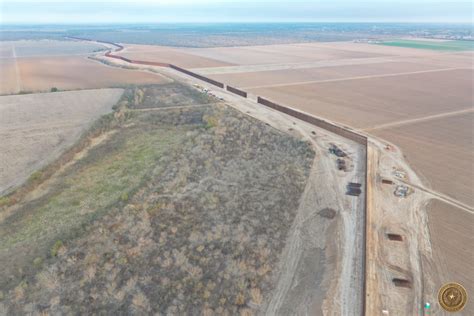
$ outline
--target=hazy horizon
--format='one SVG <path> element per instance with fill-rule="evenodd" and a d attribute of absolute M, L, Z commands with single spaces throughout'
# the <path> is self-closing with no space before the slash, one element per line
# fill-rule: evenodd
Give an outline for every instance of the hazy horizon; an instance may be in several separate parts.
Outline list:
<path fill-rule="evenodd" d="M 242 0 L 238 1 L 224 0 L 179 0 L 175 1 L 165 0 L 141 0 L 134 2 L 128 0 L 104 1 L 78 0 L 69 2 L 55 1 L 36 1 L 32 0 L 22 1 L 0 0 L 0 23 L 4 25 L 19 24 L 65 24 L 136 24 L 203 23 L 430 23 L 471 24 L 473 20 L 473 7 L 471 1 L 403 0 L 372 0 L 355 2 L 347 0 L 299 1 L 290 4 L 286 1 L 276 0 L 262 0 L 258 1 Z"/>

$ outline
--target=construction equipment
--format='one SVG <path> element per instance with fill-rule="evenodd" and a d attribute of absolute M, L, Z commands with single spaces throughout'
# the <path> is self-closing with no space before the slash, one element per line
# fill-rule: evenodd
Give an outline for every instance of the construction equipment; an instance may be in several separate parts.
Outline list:
<path fill-rule="evenodd" d="M 360 195 L 362 191 L 361 190 L 362 185 L 359 183 L 349 182 L 346 188 L 347 189 L 346 194 L 349 195 L 354 196 L 358 196 Z"/>
<path fill-rule="evenodd" d="M 334 144 L 331 144 L 329 149 L 329 153 L 331 153 L 337 156 L 338 157 L 343 158 L 341 157 L 346 157 L 347 155 L 346 153 Z"/>
<path fill-rule="evenodd" d="M 398 197 L 402 197 L 404 198 L 408 195 L 409 191 L 409 187 L 405 185 L 397 185 L 397 186 L 394 192 L 394 195 Z"/>

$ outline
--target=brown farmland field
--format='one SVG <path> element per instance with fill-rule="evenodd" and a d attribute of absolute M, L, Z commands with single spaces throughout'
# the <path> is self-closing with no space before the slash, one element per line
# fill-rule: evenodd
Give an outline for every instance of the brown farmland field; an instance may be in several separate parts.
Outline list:
<path fill-rule="evenodd" d="M 473 73 L 470 69 L 445 71 L 363 79 L 328 82 L 311 84 L 291 85 L 268 88 L 246 89 L 250 92 L 290 106 L 296 107 L 304 111 L 358 128 L 369 128 L 375 125 L 401 120 L 469 108 L 472 104 Z"/>
<path fill-rule="evenodd" d="M 107 66 L 84 57 L 74 56 L 62 57 L 26 58 L 16 59 L 18 67 L 20 90 L 30 92 L 49 91 L 53 86 L 63 90 L 80 89 L 87 89 L 113 87 L 122 86 L 132 84 L 157 84 L 169 82 L 170 81 L 160 75 L 141 71 L 122 69 Z M 6 86 L 2 85 L 0 93 L 5 94 L 12 93 L 12 84 L 16 82 L 13 59 L 8 59 L 7 66 L 11 69 L 8 74 L 2 75 L 4 81 L 8 83 Z"/>
<path fill-rule="evenodd" d="M 15 59 L 0 59 L 0 94 L 5 94 L 16 93 L 20 91 L 19 82 L 18 70 Z"/>
<path fill-rule="evenodd" d="M 0 193 L 23 182 L 31 173 L 47 164 L 60 155 L 62 151 L 73 144 L 92 121 L 101 115 L 109 112 L 123 93 L 123 89 L 103 89 L 99 90 L 90 90 L 37 94 L 5 96 L 0 97 L 0 164 Z"/>
<path fill-rule="evenodd" d="M 306 47 L 310 47 L 315 46 L 324 47 L 328 49 L 335 49 L 344 50 L 352 52 L 367 53 L 386 55 L 393 56 L 423 56 L 421 57 L 440 55 L 440 53 L 436 51 L 403 47 L 388 46 L 365 43 L 343 42 L 329 42 L 325 43 L 308 43 L 298 44 L 299 46 Z"/>
<path fill-rule="evenodd" d="M 13 48 L 11 44 L 3 42 L 4 43 L 0 43 L 0 58 L 12 58 L 14 57 L 13 53 L 14 54 Z"/>
<path fill-rule="evenodd" d="M 424 268 L 431 279 L 434 283 L 434 291 L 437 291 L 444 284 L 450 282 L 457 282 L 463 285 L 470 296 L 467 304 L 463 311 L 462 315 L 468 315 L 469 311 L 474 311 L 474 302 L 472 298 L 472 293 L 474 293 L 474 276 L 472 265 L 474 254 L 474 237 L 471 230 L 474 226 L 474 214 L 459 209 L 444 203 L 438 200 L 432 200 L 428 207 L 429 227 L 435 268 L 429 266 Z M 446 313 L 442 315 L 447 315 L 451 313 Z"/>
<path fill-rule="evenodd" d="M 0 57 L 16 58 L 31 57 L 61 56 L 72 55 L 85 55 L 100 50 L 105 50 L 105 46 L 101 44 L 89 42 L 47 40 L 19 40 L 17 41 L 8 41 L 0 42 Z"/>
<path fill-rule="evenodd" d="M 385 62 L 383 63 L 330 67 L 323 67 L 300 69 L 287 70 L 265 71 L 246 73 L 238 73 L 220 74 L 210 75 L 213 79 L 240 87 L 245 88 L 250 87 L 257 87 L 269 85 L 277 85 L 292 84 L 300 82 L 339 79 L 350 77 L 366 76 L 390 74 L 431 70 L 439 68 L 435 66 L 405 62 Z"/>
<path fill-rule="evenodd" d="M 473 148 L 474 144 L 472 131 L 474 119 L 474 113 L 471 112 L 412 124 L 372 132 L 376 135 L 400 146 L 412 167 L 422 175 L 433 188 L 474 207 L 474 171 L 473 167 L 474 155 Z"/>
<path fill-rule="evenodd" d="M 136 45 L 127 45 L 125 50 L 117 54 L 133 60 L 152 61 L 157 62 L 170 63 L 181 67 L 188 68 L 215 67 L 235 65 L 234 64 L 213 59 L 199 56 L 187 53 L 187 50 L 183 49 L 177 49 L 158 46 Z"/>
<path fill-rule="evenodd" d="M 420 63 L 431 65 L 435 65 L 442 68 L 447 67 L 457 67 L 464 68 L 468 67 L 473 68 L 474 66 L 474 52 L 467 51 L 469 52 L 460 52 L 453 54 L 441 54 L 430 56 L 425 56 L 421 58 L 406 58 L 406 60 L 411 60 L 415 62 Z"/>
<path fill-rule="evenodd" d="M 341 59 L 358 58 L 379 57 L 385 55 L 369 52 L 358 52 L 321 47 L 317 45 L 309 45 L 289 44 L 287 45 L 253 46 L 243 47 L 224 47 L 214 48 L 188 49 L 189 52 L 197 55 L 229 63 L 241 65 L 267 64 L 280 63 L 292 63 L 311 62 L 332 59 Z"/>

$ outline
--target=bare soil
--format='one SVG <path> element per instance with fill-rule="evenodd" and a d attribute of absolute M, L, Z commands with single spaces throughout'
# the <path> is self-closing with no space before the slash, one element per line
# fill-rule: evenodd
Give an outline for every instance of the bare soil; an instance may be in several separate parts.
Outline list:
<path fill-rule="evenodd" d="M 0 94 L 7 94 L 18 93 L 21 89 L 19 72 L 17 66 L 15 59 L 0 59 L 0 71 L 2 75 L 0 77 Z"/>
<path fill-rule="evenodd" d="M 210 75 L 213 79 L 231 84 L 238 87 L 247 88 L 300 83 L 311 81 L 322 81 L 332 79 L 339 79 L 362 76 L 366 76 L 388 74 L 428 70 L 438 68 L 435 66 L 425 65 L 421 64 L 402 62 L 386 62 L 382 63 L 361 65 L 355 65 L 332 67 L 306 68 L 305 69 L 265 71 L 257 72 L 220 74 Z"/>
<path fill-rule="evenodd" d="M 428 220 L 432 250 L 432 262 L 425 260 L 423 265 L 426 291 L 435 293 L 445 284 L 451 282 L 456 282 L 462 284 L 466 289 L 469 294 L 474 292 L 474 273 L 472 269 L 472 260 L 474 257 L 474 250 L 472 246 L 474 243 L 474 237 L 472 233 L 472 227 L 474 227 L 474 214 L 470 213 L 447 204 L 438 200 L 431 200 L 427 208 Z M 465 308 L 459 315 L 471 315 L 474 310 L 474 303 L 470 296 L 468 302 Z M 438 304 L 434 304 L 435 314 L 444 315 L 450 314 L 441 309 Z"/>
<path fill-rule="evenodd" d="M 12 84 L 14 86 L 19 79 L 21 83 L 21 88 L 13 93 L 17 93 L 21 91 L 26 92 L 33 92 L 50 91 L 51 88 L 55 87 L 62 90 L 105 88 L 116 87 L 123 87 L 130 84 L 156 84 L 170 82 L 167 79 L 157 74 L 141 71 L 114 68 L 81 56 L 74 56 L 70 57 L 50 57 L 26 58 L 16 59 L 18 67 L 18 73 L 15 74 L 13 60 L 9 59 L 5 67 L 12 69 L 7 73 L 2 73 L 2 80 L 8 83 L 5 87 L 2 83 L 0 93 L 5 94 L 12 93 Z"/>
<path fill-rule="evenodd" d="M 188 50 L 184 49 L 172 48 L 148 45 L 126 45 L 126 49 L 118 54 L 130 59 L 149 61 L 156 61 L 166 63 L 170 63 L 181 67 L 188 68 L 216 67 L 233 65 L 233 63 L 224 62 L 213 58 L 202 57 L 188 52 Z"/>
<path fill-rule="evenodd" d="M 100 50 L 104 50 L 104 45 L 98 43 L 71 41 L 41 40 L 22 40 L 18 41 L 4 41 L 0 42 L 0 57 L 15 57 L 19 58 L 28 57 L 64 56 L 69 55 L 85 55 Z"/>
<path fill-rule="evenodd" d="M 317 45 L 311 45 L 288 44 L 284 45 L 253 46 L 239 47 L 227 47 L 209 48 L 187 49 L 187 51 L 197 55 L 229 63 L 241 65 L 269 64 L 284 63 L 294 63 L 311 62 L 332 59 L 362 58 L 383 56 L 383 55 L 371 52 L 356 52 L 339 49 L 328 48 Z"/>
<path fill-rule="evenodd" d="M 474 118 L 474 112 L 444 117 L 380 130 L 371 132 L 376 135 L 399 145 L 414 168 L 425 179 L 425 183 L 433 188 L 469 205 L 474 207 L 474 171 L 471 164 L 474 159 L 472 129 Z"/>
<path fill-rule="evenodd" d="M 469 70 L 453 70 L 447 71 L 425 73 L 378 78 L 374 78 L 285 86 L 267 88 L 247 89 L 251 92 L 300 109 L 356 128 L 369 128 L 374 125 L 411 118 L 469 108 L 472 104 L 472 79 L 473 72 Z"/>

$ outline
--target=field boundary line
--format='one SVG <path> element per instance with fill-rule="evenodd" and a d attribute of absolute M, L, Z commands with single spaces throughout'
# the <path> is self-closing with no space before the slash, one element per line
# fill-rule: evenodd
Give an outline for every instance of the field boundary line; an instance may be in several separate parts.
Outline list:
<path fill-rule="evenodd" d="M 418 118 L 403 120 L 393 122 L 384 124 L 376 125 L 368 128 L 360 129 L 366 132 L 377 130 L 383 130 L 388 128 L 401 126 L 408 125 L 419 122 L 424 122 L 437 119 L 439 118 L 455 116 L 461 114 L 467 113 L 474 112 L 474 107 L 470 108 L 456 111 L 441 113 Z"/>
<path fill-rule="evenodd" d="M 445 68 L 428 70 L 411 72 L 407 72 L 387 74 L 376 75 L 360 76 L 332 79 L 323 80 L 305 81 L 288 83 L 256 86 L 248 86 L 243 89 L 254 89 L 265 88 L 282 87 L 289 86 L 302 85 L 322 83 L 327 83 L 344 81 L 361 80 L 375 78 L 394 77 L 398 76 L 419 74 L 450 71 L 466 69 L 468 68 L 456 67 L 451 68 Z"/>
<path fill-rule="evenodd" d="M 18 93 L 19 92 L 21 92 L 21 82 L 20 73 L 18 65 L 18 60 L 15 47 L 13 43 L 12 45 L 12 55 L 14 60 L 15 66 L 16 84 Z"/>

